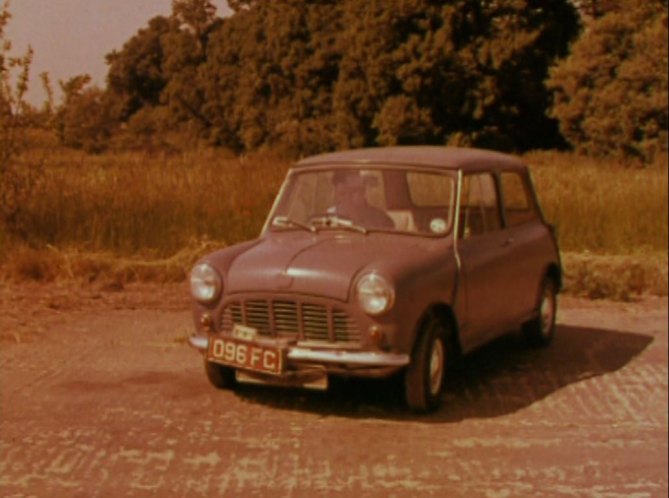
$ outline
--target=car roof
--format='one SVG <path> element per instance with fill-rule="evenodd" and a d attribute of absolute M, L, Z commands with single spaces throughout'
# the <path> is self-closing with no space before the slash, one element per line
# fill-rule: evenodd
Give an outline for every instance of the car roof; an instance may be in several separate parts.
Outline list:
<path fill-rule="evenodd" d="M 301 160 L 294 166 L 297 168 L 330 165 L 358 165 L 371 164 L 394 165 L 409 165 L 454 170 L 478 171 L 492 168 L 525 170 L 525 166 L 519 158 L 507 154 L 483 149 L 433 146 L 398 146 L 387 147 L 355 149 L 316 155 Z"/>

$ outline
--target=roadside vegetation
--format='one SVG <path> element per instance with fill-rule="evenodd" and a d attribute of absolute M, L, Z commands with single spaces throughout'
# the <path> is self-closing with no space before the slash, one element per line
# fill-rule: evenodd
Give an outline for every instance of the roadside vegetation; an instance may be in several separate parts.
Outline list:
<path fill-rule="evenodd" d="M 26 153 L 26 161 L 41 161 L 44 173 L 22 203 L 11 230 L 22 236 L 0 233 L 0 263 L 3 273 L 14 278 L 50 281 L 61 278 L 76 278 L 85 281 L 178 281 L 184 279 L 193 261 L 205 252 L 257 236 L 291 160 L 270 152 L 239 156 L 212 148 L 175 154 L 140 152 L 109 153 L 98 156 L 57 147 L 48 153 L 34 151 Z M 546 219 L 556 225 L 565 264 L 567 291 L 577 295 L 626 299 L 642 293 L 666 295 L 668 235 L 667 168 L 661 163 L 641 169 L 566 153 L 538 152 L 524 156 L 530 165 Z"/>
<path fill-rule="evenodd" d="M 369 4 L 357 1 L 251 0 L 229 2 L 236 13 L 227 19 L 218 18 L 209 0 L 173 0 L 173 15 L 156 17 L 108 58 L 109 72 L 105 88 L 91 85 L 88 74 L 58 82 L 62 97 L 57 104 L 48 74 L 39 75 L 48 97 L 41 109 L 25 102 L 33 53 L 15 54 L 3 31 L 11 17 L 8 3 L 0 4 L 0 283 L 3 278 L 51 281 L 67 278 L 86 282 L 183 281 L 192 262 L 207 251 L 257 236 L 288 166 L 299 156 L 338 148 L 421 143 L 488 147 L 518 153 L 530 164 L 546 219 L 556 226 L 564 259 L 567 292 L 595 298 L 629 299 L 640 294 L 667 295 L 668 208 L 667 189 L 667 1 L 559 0 L 547 8 L 530 1 L 475 2 L 459 1 L 444 6 L 425 0 L 391 0 Z"/>

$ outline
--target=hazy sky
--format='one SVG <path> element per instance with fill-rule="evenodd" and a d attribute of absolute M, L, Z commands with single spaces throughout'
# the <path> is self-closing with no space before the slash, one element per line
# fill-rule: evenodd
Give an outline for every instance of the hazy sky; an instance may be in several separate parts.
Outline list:
<path fill-rule="evenodd" d="M 13 55 L 23 55 L 30 44 L 35 51 L 31 74 L 31 89 L 28 100 L 39 106 L 44 100 L 44 95 L 38 75 L 45 71 L 49 73 L 54 89 L 58 89 L 58 80 L 88 72 L 93 78 L 94 82 L 102 86 L 107 72 L 104 56 L 115 49 L 120 49 L 124 43 L 141 28 L 146 26 L 149 20 L 156 15 L 168 15 L 171 11 L 172 0 L 10 0 L 10 11 L 12 16 L 7 29 L 8 38 L 13 42 Z M 212 0 L 218 9 L 218 15 L 226 15 L 229 11 L 225 0 Z"/>

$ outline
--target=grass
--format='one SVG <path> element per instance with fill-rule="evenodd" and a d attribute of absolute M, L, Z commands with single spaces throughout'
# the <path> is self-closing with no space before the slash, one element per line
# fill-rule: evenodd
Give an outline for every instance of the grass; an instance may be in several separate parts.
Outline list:
<path fill-rule="evenodd" d="M 581 157 L 570 154 L 536 153 L 527 155 L 526 160 L 531 166 L 536 187 L 546 218 L 556 226 L 562 251 L 625 255 L 652 254 L 658 252 L 667 253 L 669 232 L 666 159 L 648 168 L 631 168 L 621 164 Z"/>
<path fill-rule="evenodd" d="M 14 234 L 0 230 L 0 273 L 13 278 L 50 281 L 55 279 L 171 281 L 183 279 L 193 261 L 207 250 L 256 237 L 291 161 L 269 153 L 237 157 L 224 151 L 208 149 L 183 153 L 149 152 L 110 153 L 97 156 L 51 147 L 26 153 L 19 159 L 26 168 L 38 166 L 41 173 L 21 202 L 18 216 L 14 219 L 13 232 L 22 234 L 20 243 Z M 563 153 L 543 152 L 526 155 L 547 220 L 556 225 L 565 265 L 567 292 L 579 295 L 625 299 L 641 293 L 667 294 L 668 209 L 666 161 L 643 169 Z"/>
<path fill-rule="evenodd" d="M 267 211 L 288 167 L 288 162 L 262 156 L 237 158 L 225 153 L 211 150 L 178 154 L 120 153 L 96 156 L 59 149 L 46 159 L 40 180 L 31 190 L 30 196 L 22 203 L 18 228 L 31 247 L 43 247 L 48 244 L 60 248 L 74 248 L 96 252 L 110 252 L 121 256 L 142 255 L 148 258 L 166 257 L 203 240 L 215 240 L 224 243 L 232 243 L 247 239 L 259 233 Z M 43 159 L 29 156 L 22 159 L 28 163 Z"/>

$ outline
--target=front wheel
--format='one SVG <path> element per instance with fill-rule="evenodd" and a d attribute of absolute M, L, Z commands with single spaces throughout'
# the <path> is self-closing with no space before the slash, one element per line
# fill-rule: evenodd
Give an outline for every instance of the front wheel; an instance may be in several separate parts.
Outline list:
<path fill-rule="evenodd" d="M 205 372 L 210 383 L 215 387 L 219 389 L 229 389 L 234 387 L 236 383 L 234 369 L 223 366 L 209 361 L 205 357 L 204 362 Z"/>
<path fill-rule="evenodd" d="M 536 347 L 544 347 L 549 345 L 552 341 L 555 335 L 557 307 L 557 285 L 552 279 L 546 278 L 543 283 L 541 288 L 536 317 L 524 324 L 523 328 L 523 332 L 529 344 Z"/>
<path fill-rule="evenodd" d="M 433 411 L 441 405 L 441 394 L 446 366 L 447 350 L 447 333 L 441 322 L 433 318 L 423 327 L 420 333 L 412 355 L 411 363 L 407 368 L 405 375 L 405 395 L 407 404 L 411 410 L 422 412 Z"/>

